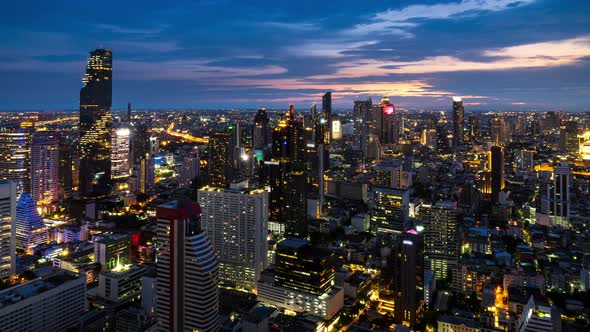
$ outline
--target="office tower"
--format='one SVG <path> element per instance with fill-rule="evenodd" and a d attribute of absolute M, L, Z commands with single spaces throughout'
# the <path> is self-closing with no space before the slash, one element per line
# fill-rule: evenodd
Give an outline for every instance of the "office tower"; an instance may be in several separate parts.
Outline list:
<path fill-rule="evenodd" d="M 112 132 L 112 142 L 111 165 L 111 175 L 112 179 L 123 179 L 130 176 L 130 135 L 131 133 L 129 128 L 114 128 Z"/>
<path fill-rule="evenodd" d="M 545 303 L 542 304 L 535 301 L 535 296 L 531 295 L 527 303 L 524 307 L 521 314 L 516 323 L 515 331 L 520 332 L 561 332 L 562 330 L 561 314 L 555 307 Z"/>
<path fill-rule="evenodd" d="M 332 139 L 332 127 L 331 123 L 332 119 L 332 99 L 331 92 L 326 92 L 322 97 L 322 118 L 320 121 L 322 125 L 322 132 L 324 139 L 324 144 L 329 145 Z"/>
<path fill-rule="evenodd" d="M 267 237 L 268 233 L 268 192 L 263 189 L 249 189 L 245 183 L 234 183 L 228 188 L 204 187 L 198 191 L 198 201 L 202 210 L 201 225 L 211 242 L 219 263 L 219 278 L 221 283 L 234 288 L 256 292 L 256 283 L 261 273 L 268 265 L 267 255 L 268 251 Z"/>
<path fill-rule="evenodd" d="M 353 108 L 354 130 L 354 146 L 361 150 L 364 160 L 368 158 L 368 154 L 370 138 L 372 134 L 372 103 L 371 99 L 364 101 L 355 101 Z"/>
<path fill-rule="evenodd" d="M 492 200 L 497 203 L 499 194 L 505 187 L 504 174 L 504 148 L 497 146 L 493 146 L 488 156 L 492 158 L 489 163 L 491 166 L 490 173 L 491 171 L 491 188 Z"/>
<path fill-rule="evenodd" d="M 514 158 L 516 166 L 516 173 L 523 173 L 527 174 L 533 171 L 534 163 L 534 157 L 535 151 L 525 150 L 517 150 L 514 154 Z"/>
<path fill-rule="evenodd" d="M 489 120 L 489 124 L 490 138 L 494 145 L 504 145 L 508 143 L 510 139 L 510 126 L 504 118 L 496 115 Z"/>
<path fill-rule="evenodd" d="M 447 154 L 451 152 L 450 145 L 449 134 L 442 121 L 438 121 L 436 125 L 436 149 L 438 153 L 443 154 Z"/>
<path fill-rule="evenodd" d="M 131 112 L 132 110 L 131 106 L 131 102 L 128 102 L 127 113 L 127 123 L 131 123 Z"/>
<path fill-rule="evenodd" d="M 384 233 L 400 233 L 404 231 L 406 226 L 409 221 L 409 191 L 397 189 L 389 188 L 374 187 L 371 209 L 371 231 L 373 234 Z"/>
<path fill-rule="evenodd" d="M 138 162 L 140 159 L 145 158 L 149 155 L 149 138 L 148 125 L 141 123 L 134 127 L 133 132 L 133 137 L 131 145 L 132 153 L 132 159 L 134 163 Z"/>
<path fill-rule="evenodd" d="M 136 299 L 141 294 L 142 278 L 146 273 L 149 268 L 145 265 L 136 265 L 120 263 L 110 270 L 100 272 L 98 276 L 98 285 L 96 289 L 96 296 L 111 303 L 121 304 L 129 302 Z"/>
<path fill-rule="evenodd" d="M 219 325 L 218 270 L 218 264 L 212 247 L 206 233 L 201 229 L 201 211 L 200 206 L 186 199 L 183 201 L 177 200 L 158 206 L 156 212 L 157 220 L 157 315 L 159 327 L 159 331 L 218 331 Z"/>
<path fill-rule="evenodd" d="M 7 129 L 0 131 L 0 179 L 13 181 L 16 186 L 17 195 L 24 192 L 30 193 L 31 177 L 30 179 L 31 163 L 30 157 L 32 138 L 32 126 L 27 123 L 23 123 L 20 127 L 16 128 Z"/>
<path fill-rule="evenodd" d="M 74 161 L 77 149 L 72 148 L 72 139 L 70 135 L 66 134 L 63 134 L 59 136 L 58 150 L 59 163 L 58 170 L 58 196 L 60 203 L 72 197 L 72 192 L 74 184 L 74 175 L 78 174 L 77 169 L 76 171 Z"/>
<path fill-rule="evenodd" d="M 271 139 L 270 120 L 267 114 L 266 109 L 262 108 L 257 111 L 257 113 L 254 118 L 254 126 L 252 136 L 252 148 L 255 150 L 263 150 L 271 143 Z"/>
<path fill-rule="evenodd" d="M 232 139 L 231 131 L 222 131 L 218 132 L 214 132 L 210 135 L 208 149 L 208 175 L 209 179 L 208 183 L 212 186 L 221 187 L 226 187 L 233 180 L 231 137 Z"/>
<path fill-rule="evenodd" d="M 190 188 L 193 182 L 200 174 L 200 158 L 197 149 L 194 154 L 190 156 L 183 158 L 182 166 L 180 174 L 179 186 L 183 188 Z"/>
<path fill-rule="evenodd" d="M 456 204 L 451 202 L 439 202 L 429 207 L 423 207 L 428 209 L 424 232 L 425 252 L 425 268 L 434 272 L 436 279 L 445 279 L 451 276 L 450 272 L 457 263 L 458 257 L 459 242 L 457 229 L 458 223 L 457 216 L 458 212 Z"/>
<path fill-rule="evenodd" d="M 16 195 L 17 195 L 15 182 L 0 180 L 0 280 L 7 278 L 14 275 L 16 270 L 16 259 L 15 255 L 16 251 Z"/>
<path fill-rule="evenodd" d="M 299 238 L 289 238 L 277 244 L 275 266 L 274 271 L 266 270 L 258 285 L 258 300 L 264 303 L 269 303 L 275 306 L 297 312 L 305 312 L 326 319 L 330 319 L 343 307 L 343 291 L 333 286 L 335 274 L 331 255 L 319 249 L 311 247 L 307 241 Z"/>
<path fill-rule="evenodd" d="M 139 158 L 139 161 L 135 165 L 133 169 L 132 174 L 133 191 L 138 192 L 145 193 L 152 189 L 155 185 L 155 166 L 154 157 L 147 157 Z"/>
<path fill-rule="evenodd" d="M 83 197 L 104 196 L 110 194 L 111 168 L 111 132 L 112 122 L 110 110 L 112 99 L 112 51 L 103 49 L 96 49 L 90 53 L 86 67 L 86 72 L 83 78 L 84 87 L 80 91 L 80 191 Z"/>
<path fill-rule="evenodd" d="M 31 191 L 33 200 L 41 207 L 45 210 L 53 205 L 58 201 L 59 185 L 59 143 L 53 136 L 43 137 L 38 135 L 33 138 L 31 153 Z"/>
<path fill-rule="evenodd" d="M 573 156 L 577 154 L 579 149 L 578 144 L 578 122 L 574 120 L 569 120 L 571 121 L 566 121 L 564 125 L 560 129 L 560 150 L 564 151 Z"/>
<path fill-rule="evenodd" d="M 569 164 L 562 161 L 555 169 L 552 175 L 544 189 L 544 193 L 542 195 L 542 212 L 549 215 L 551 224 L 567 228 L 569 227 L 570 206 L 571 202 L 570 195 L 572 184 L 572 175 Z"/>
<path fill-rule="evenodd" d="M 374 180 L 374 185 L 376 186 L 388 188 L 401 189 L 409 188 L 412 184 L 412 173 L 403 170 L 403 167 L 401 163 L 394 159 L 382 159 L 374 168 L 375 177 Z"/>
<path fill-rule="evenodd" d="M 419 241 L 416 237 L 409 234 L 400 234 L 395 240 L 393 253 L 394 255 L 394 278 L 396 285 L 393 287 L 396 294 L 395 307 L 395 317 L 397 321 L 402 323 L 407 326 L 413 326 L 416 322 L 416 314 L 418 307 L 417 280 L 416 276 L 417 272 L 417 261 Z"/>
<path fill-rule="evenodd" d="M 37 279 L 0 291 L 0 326 L 8 331 L 66 331 L 70 329 L 77 329 L 80 318 L 86 311 L 86 277 L 82 275 L 63 270 L 59 271 L 44 277 Z"/>
<path fill-rule="evenodd" d="M 94 242 L 94 259 L 95 263 L 99 263 L 101 266 L 103 271 L 107 271 L 113 269 L 119 264 L 127 264 L 131 262 L 131 238 L 126 234 L 110 234 Z"/>
<path fill-rule="evenodd" d="M 457 147 L 463 144 L 465 140 L 465 131 L 464 133 L 465 126 L 464 109 L 461 97 L 453 97 L 453 119 L 452 117 L 453 125 L 453 148 Z"/>
<path fill-rule="evenodd" d="M 479 142 L 479 141 L 481 137 L 481 130 L 478 116 L 474 114 L 469 116 L 469 141 L 472 142 Z"/>
<path fill-rule="evenodd" d="M 19 197 L 16 207 L 16 248 L 21 250 L 28 251 L 32 248 L 40 244 L 48 243 L 48 235 L 47 228 L 43 221 L 42 217 L 37 213 L 37 206 L 34 200 L 30 194 L 24 193 L 19 196 Z"/>

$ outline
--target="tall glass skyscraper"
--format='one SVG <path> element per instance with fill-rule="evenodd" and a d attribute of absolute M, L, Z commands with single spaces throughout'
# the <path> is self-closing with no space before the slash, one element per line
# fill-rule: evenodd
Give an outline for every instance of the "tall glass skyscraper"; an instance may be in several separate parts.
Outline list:
<path fill-rule="evenodd" d="M 110 110 L 112 102 L 112 51 L 103 49 L 96 49 L 90 53 L 86 67 L 86 72 L 83 78 L 84 87 L 80 91 L 80 191 L 83 197 L 94 197 L 107 195 L 110 191 L 111 169 L 111 132 L 112 122 Z"/>
<path fill-rule="evenodd" d="M 464 109 L 461 97 L 453 97 L 453 119 L 452 117 L 453 123 L 453 147 L 456 147 L 460 145 L 464 142 L 464 137 L 465 135 L 464 130 L 465 126 Z"/>
<path fill-rule="evenodd" d="M 30 194 L 24 193 L 19 196 L 16 208 L 16 248 L 24 250 L 28 250 L 40 244 L 46 243 L 48 240 L 47 228 L 44 223 L 42 218 L 37 211 L 37 206 L 33 198 Z"/>

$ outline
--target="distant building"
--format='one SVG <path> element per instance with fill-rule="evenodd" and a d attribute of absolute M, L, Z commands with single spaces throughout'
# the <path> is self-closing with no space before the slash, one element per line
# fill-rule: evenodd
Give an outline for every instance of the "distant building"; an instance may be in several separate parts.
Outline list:
<path fill-rule="evenodd" d="M 31 153 L 31 191 L 32 197 L 38 206 L 46 208 L 54 204 L 58 201 L 59 181 L 59 144 L 52 136 L 46 137 L 40 137 L 38 136 L 33 138 Z"/>
<path fill-rule="evenodd" d="M 36 279 L 20 285 L 0 291 L 0 326 L 8 331 L 65 331 L 71 328 L 77 328 L 80 317 L 86 310 L 86 281 L 84 276 L 62 270 L 43 278 Z"/>
<path fill-rule="evenodd" d="M 206 233 L 201 229 L 201 208 L 187 199 L 183 201 L 174 201 L 158 206 L 156 213 L 158 219 L 157 228 L 157 314 L 159 331 L 219 331 L 218 263 L 212 247 Z"/>
<path fill-rule="evenodd" d="M 142 265 L 120 264 L 108 271 L 102 271 L 98 276 L 98 284 L 96 294 L 99 298 L 106 300 L 113 303 L 123 303 L 136 298 L 141 294 L 142 280 L 142 276 L 147 272 L 147 267 Z"/>
<path fill-rule="evenodd" d="M 116 267 L 121 264 L 127 264 L 131 262 L 131 244 L 130 237 L 126 234 L 113 234 L 98 240 L 94 242 L 94 254 L 95 262 L 101 264 L 103 271 L 108 271 Z"/>
<path fill-rule="evenodd" d="M 16 187 L 16 193 L 19 194 L 25 192 L 30 194 L 31 176 L 31 151 L 32 135 L 33 131 L 31 123 L 23 123 L 20 127 L 11 129 L 5 129 L 0 132 L 0 179 L 13 181 Z"/>
<path fill-rule="evenodd" d="M 131 159 L 130 150 L 130 135 L 131 133 L 129 128 L 114 128 L 112 132 L 112 142 L 111 165 L 111 175 L 112 179 L 118 179 L 130 177 L 130 170 L 131 166 L 130 157 Z"/>
<path fill-rule="evenodd" d="M 463 103 L 461 97 L 453 97 L 453 115 L 452 119 L 453 123 L 453 148 L 457 147 L 461 145 L 465 142 L 465 119 Z"/>
<path fill-rule="evenodd" d="M 409 221 L 409 191 L 405 189 L 400 189 L 373 187 L 373 198 L 371 206 L 371 232 L 375 234 L 382 233 L 400 233 L 404 231 L 406 226 Z"/>
<path fill-rule="evenodd" d="M 254 118 L 254 126 L 252 136 L 252 148 L 255 150 L 263 150 L 268 147 L 271 142 L 271 129 L 269 124 L 270 120 L 267 114 L 266 109 L 260 108 Z"/>
<path fill-rule="evenodd" d="M 10 181 L 0 180 L 0 229 L 2 230 L 0 233 L 0 280 L 14 275 L 16 270 L 16 194 L 16 187 L 15 183 Z"/>
<path fill-rule="evenodd" d="M 572 175 L 569 164 L 562 161 L 555 169 L 544 190 L 543 191 L 541 201 L 541 210 L 542 214 L 549 215 L 551 225 L 559 226 L 567 228 L 569 227 L 569 223 L 571 200 L 570 196 L 572 184 Z"/>
<path fill-rule="evenodd" d="M 208 169 L 209 185 L 217 187 L 225 187 L 232 181 L 233 175 L 232 157 L 233 153 L 231 146 L 231 131 L 224 131 L 222 132 L 215 132 L 211 134 L 209 138 L 208 155 Z"/>

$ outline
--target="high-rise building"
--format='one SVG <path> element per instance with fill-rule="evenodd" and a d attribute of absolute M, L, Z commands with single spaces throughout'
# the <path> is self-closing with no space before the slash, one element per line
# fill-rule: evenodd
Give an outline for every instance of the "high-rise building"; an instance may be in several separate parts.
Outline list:
<path fill-rule="evenodd" d="M 159 331 L 219 331 L 218 265 L 215 254 L 206 233 L 201 229 L 201 210 L 198 205 L 187 199 L 183 201 L 177 200 L 158 206 L 156 212 L 157 220 L 157 314 Z"/>
<path fill-rule="evenodd" d="M 497 115 L 489 119 L 489 125 L 490 139 L 494 145 L 504 145 L 508 143 L 510 139 L 510 126 L 506 119 Z"/>
<path fill-rule="evenodd" d="M 86 276 L 64 270 L 60 270 L 42 278 L 37 279 L 0 291 L 0 326 L 7 331 L 66 331 L 70 329 L 77 329 L 81 316 L 86 312 Z"/>
<path fill-rule="evenodd" d="M 211 242 L 219 263 L 219 274 L 220 282 L 228 286 L 249 291 L 255 291 L 257 282 L 261 273 L 268 266 L 268 244 L 267 240 L 268 230 L 268 192 L 263 189 L 250 189 L 243 183 L 230 184 L 230 188 L 203 187 L 198 192 L 198 201 L 202 210 L 201 225 Z"/>
<path fill-rule="evenodd" d="M 83 78 L 84 87 L 80 91 L 80 191 L 83 197 L 91 197 L 109 195 L 111 185 L 111 134 L 112 120 L 110 110 L 112 102 L 112 51 L 103 49 L 96 49 L 90 53 L 86 67 L 86 72 Z"/>
<path fill-rule="evenodd" d="M 32 124 L 28 123 L 23 123 L 20 127 L 7 129 L 0 131 L 0 179 L 9 180 L 14 182 L 16 186 L 17 195 L 24 192 L 30 193 L 31 177 L 31 161 L 30 157 L 32 138 Z"/>
<path fill-rule="evenodd" d="M 208 183 L 212 186 L 219 187 L 225 187 L 231 183 L 233 176 L 233 171 L 232 160 L 233 150 L 231 144 L 231 131 L 221 131 L 219 132 L 215 132 L 210 135 L 208 150 L 208 175 L 209 179 Z"/>
<path fill-rule="evenodd" d="M 354 146 L 362 151 L 363 159 L 367 159 L 368 155 L 370 138 L 373 133 L 372 128 L 372 103 L 371 98 L 367 100 L 355 101 L 353 108 L 354 130 Z"/>
<path fill-rule="evenodd" d="M 564 151 L 573 156 L 577 155 L 579 149 L 578 138 L 578 121 L 573 120 L 569 120 L 564 123 L 560 128 L 560 150 Z"/>
<path fill-rule="evenodd" d="M 572 175 L 569 164 L 562 161 L 555 169 L 544 190 L 541 200 L 541 212 L 548 215 L 550 219 L 551 225 L 561 226 L 561 227 L 569 228 L 569 221 L 571 200 L 570 195 L 572 183 Z"/>
<path fill-rule="evenodd" d="M 40 244 L 48 243 L 48 235 L 47 228 L 43 221 L 43 218 L 37 213 L 37 206 L 30 194 L 24 193 L 19 196 L 16 208 L 16 248 L 26 251 Z"/>
<path fill-rule="evenodd" d="M 59 159 L 58 174 L 58 198 L 60 202 L 64 201 L 71 198 L 75 183 L 79 176 L 76 166 L 80 164 L 76 162 L 78 149 L 71 147 L 77 139 L 77 131 L 71 130 L 69 131 L 63 131 L 59 132 L 58 141 L 58 155 Z"/>
<path fill-rule="evenodd" d="M 15 274 L 16 268 L 16 259 L 15 255 L 16 251 L 16 195 L 17 195 L 15 182 L 0 180 L 0 280 L 7 278 Z"/>
<path fill-rule="evenodd" d="M 409 191 L 404 189 L 395 189 L 391 188 L 373 187 L 373 196 L 371 208 L 371 232 L 375 234 L 382 233 L 400 233 L 404 231 L 409 221 Z"/>
<path fill-rule="evenodd" d="M 134 126 L 132 135 L 133 137 L 131 145 L 132 155 L 132 159 L 134 163 L 138 162 L 142 158 L 146 159 L 149 154 L 149 139 L 148 124 L 141 123 Z"/>
<path fill-rule="evenodd" d="M 129 128 L 114 128 L 112 132 L 112 141 L 111 164 L 111 175 L 112 179 L 122 179 L 130 177 L 130 135 L 131 133 Z"/>
<path fill-rule="evenodd" d="M 52 136 L 44 137 L 40 136 L 36 136 L 33 140 L 31 151 L 31 191 L 33 200 L 41 207 L 45 209 L 58 201 L 59 185 L 59 142 Z"/>
<path fill-rule="evenodd" d="M 465 139 L 465 125 L 464 108 L 461 97 L 453 97 L 453 147 L 456 147 L 464 143 Z"/>
<path fill-rule="evenodd" d="M 113 234 L 105 237 L 94 242 L 94 257 L 95 263 L 99 263 L 101 266 L 103 271 L 107 271 L 112 269 L 121 264 L 127 264 L 131 262 L 131 238 L 126 234 Z"/>
<path fill-rule="evenodd" d="M 518 150 L 514 152 L 514 157 L 516 168 L 516 172 L 523 173 L 527 174 L 533 171 L 534 163 L 534 157 L 535 151 L 527 150 Z"/>
<path fill-rule="evenodd" d="M 396 239 L 394 254 L 397 256 L 394 259 L 394 279 L 397 284 L 394 288 L 396 293 L 395 308 L 395 319 L 407 326 L 413 326 L 416 322 L 416 314 L 418 307 L 417 280 L 416 276 L 417 272 L 417 263 L 418 247 L 420 244 L 415 237 L 408 234 L 400 234 Z"/>
<path fill-rule="evenodd" d="M 331 92 L 326 92 L 322 97 L 322 119 L 320 120 L 322 127 L 322 132 L 324 139 L 324 144 L 329 145 L 332 139 L 332 124 L 331 126 L 332 118 L 332 99 Z"/>
<path fill-rule="evenodd" d="M 490 162 L 491 168 L 490 170 L 491 174 L 491 192 L 493 201 L 496 202 L 498 201 L 500 191 L 504 190 L 505 186 L 504 175 L 504 148 L 499 146 L 492 146 L 490 154 L 491 158 Z"/>
<path fill-rule="evenodd" d="M 343 306 L 343 290 L 333 286 L 335 274 L 331 255 L 313 247 L 305 240 L 297 238 L 289 238 L 277 244 L 275 267 L 273 271 L 265 271 L 258 285 L 258 300 L 264 303 L 269 303 L 275 306 L 297 312 L 306 312 L 312 315 L 328 320 L 332 318 Z"/>
<path fill-rule="evenodd" d="M 372 122 L 373 135 L 379 138 L 379 142 L 383 144 L 394 144 L 398 142 L 400 137 L 400 133 L 403 128 L 403 119 L 396 113 L 395 106 L 390 101 L 388 97 L 383 97 L 380 103 L 373 105 Z"/>
<path fill-rule="evenodd" d="M 252 136 L 252 148 L 255 150 L 262 150 L 268 147 L 271 142 L 271 130 L 269 125 L 270 121 L 265 108 L 260 108 L 254 118 L 254 124 Z"/>
<path fill-rule="evenodd" d="M 479 142 L 481 137 L 481 130 L 478 116 L 474 114 L 469 116 L 469 141 L 472 142 Z"/>
<path fill-rule="evenodd" d="M 456 204 L 451 202 L 439 202 L 431 206 L 425 206 L 424 208 L 428 209 L 424 232 L 425 252 L 425 268 L 434 272 L 436 279 L 445 279 L 450 276 L 450 272 L 456 266 L 458 259 L 459 242 L 457 229 L 458 223 L 457 216 L 458 212 Z"/>
<path fill-rule="evenodd" d="M 186 188 L 190 188 L 193 182 L 200 174 L 200 158 L 197 149 L 194 154 L 190 156 L 183 158 L 182 166 L 180 174 L 179 182 L 179 186 Z"/>

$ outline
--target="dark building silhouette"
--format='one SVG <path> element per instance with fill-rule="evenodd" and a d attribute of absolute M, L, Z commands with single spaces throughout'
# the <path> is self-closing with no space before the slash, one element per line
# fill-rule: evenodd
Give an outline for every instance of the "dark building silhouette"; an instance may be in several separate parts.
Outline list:
<path fill-rule="evenodd" d="M 322 124 L 324 141 L 324 144 L 330 144 L 332 137 L 332 130 L 331 126 L 332 114 L 332 103 L 331 92 L 326 92 L 322 97 L 322 118 L 323 116 Z"/>
<path fill-rule="evenodd" d="M 80 127 L 79 131 L 80 139 L 80 191 L 83 197 L 94 197 L 108 195 L 110 191 L 111 169 L 111 136 L 112 120 L 110 110 L 112 102 L 112 51 L 103 49 L 96 49 L 90 53 L 86 67 L 86 72 L 83 78 L 84 87 L 80 91 Z"/>
<path fill-rule="evenodd" d="M 453 123 L 453 147 L 456 147 L 464 143 L 464 137 L 465 135 L 464 130 L 465 126 L 464 109 L 461 97 L 453 97 L 453 119 L 452 117 Z"/>
<path fill-rule="evenodd" d="M 262 108 L 263 109 L 259 109 L 254 119 L 254 126 L 252 136 L 252 145 L 253 149 L 260 150 L 264 149 L 269 145 L 271 141 L 271 137 L 270 122 L 266 109 Z"/>
<path fill-rule="evenodd" d="M 233 151 L 231 141 L 232 143 L 232 131 L 227 131 L 213 132 L 210 136 L 208 150 L 208 167 L 209 185 L 219 187 L 226 187 L 231 183 L 233 170 L 232 163 L 232 157 Z"/>
<path fill-rule="evenodd" d="M 505 186 L 504 179 L 504 148 L 499 146 L 493 146 L 491 149 L 491 187 L 492 200 L 497 203 L 499 192 L 503 190 Z"/>

